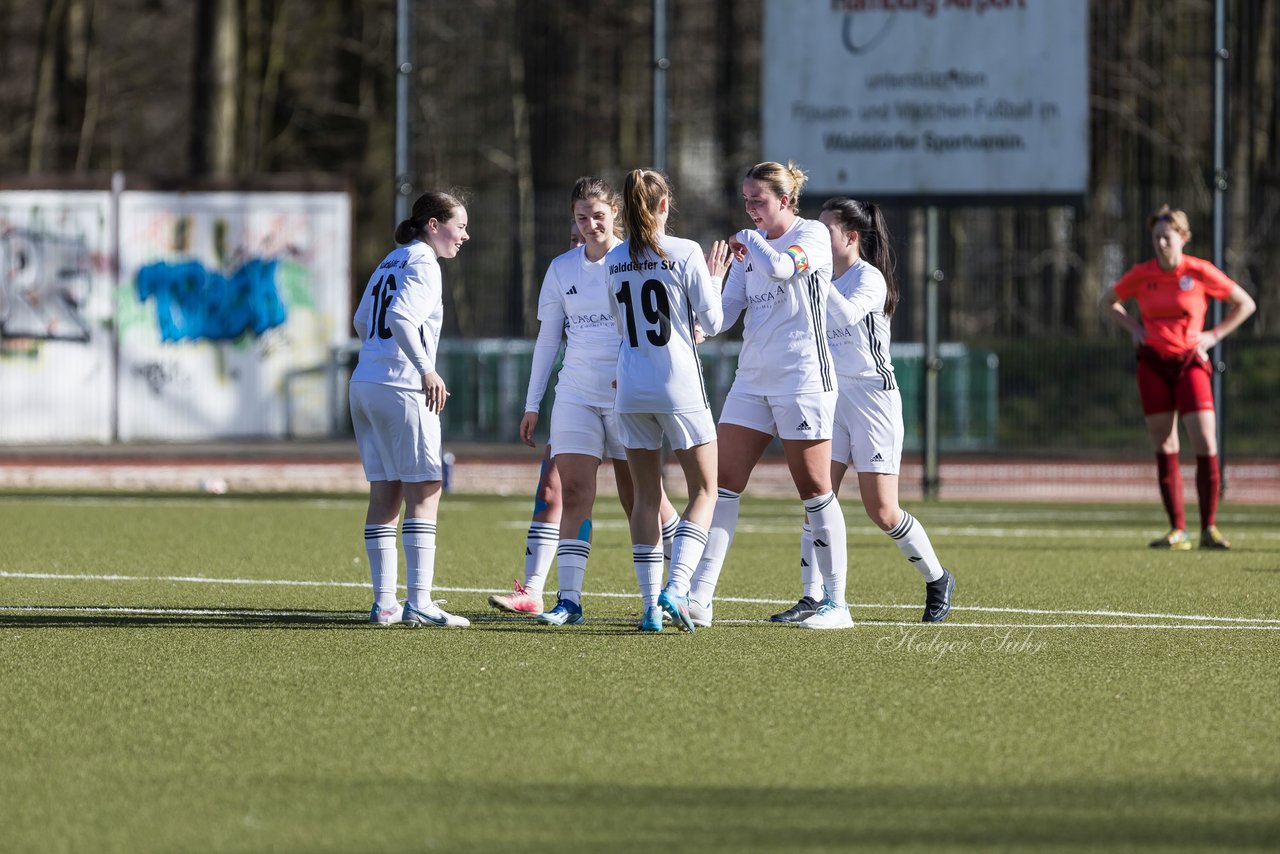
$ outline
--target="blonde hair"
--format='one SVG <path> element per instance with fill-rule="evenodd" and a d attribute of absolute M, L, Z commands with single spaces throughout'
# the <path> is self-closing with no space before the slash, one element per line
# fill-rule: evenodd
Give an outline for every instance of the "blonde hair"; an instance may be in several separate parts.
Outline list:
<path fill-rule="evenodd" d="M 662 197 L 668 198 L 668 212 L 673 208 L 669 183 L 661 173 L 652 170 L 636 169 L 627 174 L 624 184 L 624 217 L 629 237 L 629 255 L 633 264 L 638 264 L 641 253 L 647 249 L 665 260 L 669 260 L 659 243 L 662 232 L 656 215 Z"/>
<path fill-rule="evenodd" d="M 1165 203 L 1148 218 L 1148 230 L 1152 231 L 1161 222 L 1167 222 L 1183 237 L 1184 241 L 1189 241 L 1192 235 L 1187 214 L 1182 209 L 1174 209 Z"/>
<path fill-rule="evenodd" d="M 778 197 L 787 196 L 789 210 L 798 213 L 800 192 L 807 180 L 807 174 L 790 160 L 785 166 L 777 162 L 767 161 L 753 166 L 744 177 L 756 180 L 764 184 Z"/>

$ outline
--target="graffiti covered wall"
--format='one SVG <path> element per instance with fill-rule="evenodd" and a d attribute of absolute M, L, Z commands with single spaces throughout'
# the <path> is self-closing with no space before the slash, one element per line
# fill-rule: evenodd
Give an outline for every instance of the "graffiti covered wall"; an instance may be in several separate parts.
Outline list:
<path fill-rule="evenodd" d="M 111 438 L 112 362 L 111 193 L 103 191 L 0 191 L 0 442 L 106 442 Z"/>
<path fill-rule="evenodd" d="M 349 339 L 350 200 L 341 192 L 164 193 L 124 191 L 114 201 L 111 192 L 0 191 L 0 442 L 92 442 L 326 435 L 330 428 L 330 393 L 324 372 L 330 347 Z M 117 248 L 112 210 L 119 218 Z"/>
<path fill-rule="evenodd" d="M 350 199 L 343 193 L 203 193 L 181 194 L 125 192 L 121 204 L 121 280 L 117 302 L 120 343 L 120 436 L 121 440 L 301 435 L 323 435 L 329 427 L 324 373 L 329 347 L 349 338 Z"/>

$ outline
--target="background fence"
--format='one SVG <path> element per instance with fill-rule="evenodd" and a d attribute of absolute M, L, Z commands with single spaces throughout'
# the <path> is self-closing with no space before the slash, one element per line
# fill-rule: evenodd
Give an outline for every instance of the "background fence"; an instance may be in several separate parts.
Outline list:
<path fill-rule="evenodd" d="M 47 175 L 101 186 L 114 170 L 216 178 L 248 186 L 286 173 L 337 176 L 351 184 L 353 265 L 344 274 L 348 294 L 355 293 L 390 245 L 394 191 L 395 0 L 228 0 L 138 4 L 130 0 L 51 0 L 7 6 L 0 22 L 0 185 L 33 187 Z M 1089 172 L 1087 192 L 1072 205 L 951 205 L 940 210 L 940 338 L 998 358 L 996 446 L 1021 453 L 1147 453 L 1125 334 L 1105 324 L 1096 296 L 1130 265 L 1150 257 L 1144 216 L 1163 201 L 1187 208 L 1195 233 L 1192 254 L 1208 255 L 1212 174 L 1213 0 L 1089 0 Z M 565 245 L 569 223 L 568 188 L 583 173 L 615 181 L 653 158 L 653 3 L 633 0 L 564 0 L 560 2 L 414 0 L 411 180 L 416 187 L 458 186 L 466 189 L 474 241 L 446 271 L 445 341 L 528 338 L 534 333 L 536 294 L 546 265 Z M 1280 384 L 1280 321 L 1274 311 L 1280 287 L 1280 134 L 1277 117 L 1280 58 L 1280 0 L 1225 0 L 1228 23 L 1226 270 L 1258 298 L 1259 313 L 1226 343 L 1228 450 L 1270 454 L 1280 421 L 1267 401 Z M 761 90 L 762 3 L 757 0 L 667 0 L 667 163 L 676 193 L 675 232 L 705 242 L 745 225 L 739 197 L 742 173 L 761 158 Z M 924 334 L 924 210 L 910 205 L 888 205 L 904 297 L 892 328 L 897 344 L 919 342 Z M 47 400 L 101 407 L 91 375 L 50 385 L 0 417 L 30 419 Z M 37 358 L 17 315 L 0 333 L 0 381 L 6 385 Z M 911 368 L 906 360 L 899 369 L 912 426 Z M 56 436 L 60 425 L 28 427 L 28 435 Z M 812 215 L 823 199 L 803 197 L 803 212 Z M 163 64 L 141 45 L 166 45 Z M 288 380 L 300 389 L 319 375 L 307 373 Z M 795 33 L 794 50 L 805 50 L 805 33 Z M 271 430 L 288 432 L 286 411 Z M 849 158 L 854 192 L 859 161 Z"/>
<path fill-rule="evenodd" d="M 442 416 L 442 432 L 446 440 L 511 442 L 517 439 L 532 361 L 533 341 L 517 339 L 445 340 L 440 344 L 440 371 L 450 385 L 451 396 Z M 998 358 L 991 351 L 974 351 L 965 345 L 950 343 L 940 347 L 944 366 L 940 387 L 940 446 L 945 450 L 994 450 L 998 445 Z M 919 344 L 894 344 L 891 353 L 904 401 L 904 420 L 908 426 L 904 447 L 913 451 L 922 446 L 920 408 L 923 349 Z M 717 417 L 733 381 L 741 342 L 712 340 L 699 347 L 712 411 Z M 334 429 L 342 434 L 350 431 L 345 382 L 359 349 L 359 341 L 334 349 L 330 396 Z M 554 377 L 540 410 L 539 433 L 546 434 L 554 400 Z"/>
<path fill-rule="evenodd" d="M 118 191 L 0 192 L 0 442 L 93 442 L 327 435 L 332 427 L 323 371 L 331 348 L 349 337 L 350 205 L 346 193 L 186 193 Z"/>

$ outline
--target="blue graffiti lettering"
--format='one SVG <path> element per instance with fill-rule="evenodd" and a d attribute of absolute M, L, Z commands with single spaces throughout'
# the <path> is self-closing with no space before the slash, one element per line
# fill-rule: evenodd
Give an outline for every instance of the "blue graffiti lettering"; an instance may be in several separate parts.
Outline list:
<path fill-rule="evenodd" d="M 139 300 L 144 303 L 154 296 L 158 324 L 162 341 L 233 340 L 250 331 L 256 336 L 283 324 L 287 318 L 287 310 L 276 289 L 276 260 L 251 259 L 230 275 L 208 270 L 200 262 L 190 261 L 176 263 L 158 262 L 139 268 L 136 278 L 136 287 Z"/>

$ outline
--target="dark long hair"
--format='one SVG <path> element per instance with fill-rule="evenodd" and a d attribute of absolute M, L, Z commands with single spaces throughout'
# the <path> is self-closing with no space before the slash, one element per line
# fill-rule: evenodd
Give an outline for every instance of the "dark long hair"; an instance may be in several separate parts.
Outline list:
<path fill-rule="evenodd" d="M 892 317 L 900 299 L 900 293 L 895 279 L 896 261 L 892 249 L 886 223 L 881 210 L 876 204 L 843 197 L 827 199 L 821 210 L 834 212 L 842 229 L 847 233 L 856 231 L 859 236 L 862 256 L 881 272 L 886 282 L 887 294 L 883 312 L 888 319 Z"/>
<path fill-rule="evenodd" d="M 463 207 L 463 203 L 456 194 L 449 192 L 431 190 L 425 192 L 416 199 L 413 205 L 410 217 L 400 222 L 395 229 L 394 238 L 397 244 L 407 244 L 416 239 L 422 239 L 430 219 L 434 218 L 439 222 L 444 223 L 449 221 L 457 209 Z"/>
<path fill-rule="evenodd" d="M 653 170 L 635 169 L 627 174 L 624 185 L 624 216 L 628 233 L 630 258 L 633 264 L 638 264 L 640 256 L 644 250 L 650 250 L 663 259 L 668 260 L 659 243 L 662 232 L 659 228 L 657 213 L 660 200 L 665 196 L 668 200 L 668 211 L 672 210 L 672 196 L 668 182 L 662 174 Z"/>

